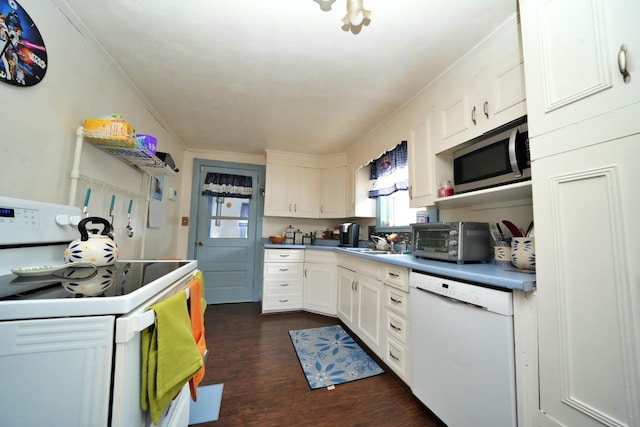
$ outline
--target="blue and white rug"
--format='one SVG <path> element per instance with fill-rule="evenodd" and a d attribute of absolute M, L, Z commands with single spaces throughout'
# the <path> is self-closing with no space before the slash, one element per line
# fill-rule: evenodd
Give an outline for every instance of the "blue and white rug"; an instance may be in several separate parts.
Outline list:
<path fill-rule="evenodd" d="M 326 327 L 288 331 L 304 373 L 311 389 L 317 389 L 382 374 L 384 370 L 350 337 L 340 325 Z"/>

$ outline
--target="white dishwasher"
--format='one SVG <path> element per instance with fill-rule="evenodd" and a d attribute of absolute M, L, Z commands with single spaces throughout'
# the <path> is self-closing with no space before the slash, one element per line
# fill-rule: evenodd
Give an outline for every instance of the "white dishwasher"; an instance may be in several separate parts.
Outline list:
<path fill-rule="evenodd" d="M 449 427 L 466 427 L 475 426 L 508 427 L 517 425 L 516 406 L 512 292 L 499 290 L 428 275 L 420 272 L 412 271 L 410 275 L 410 301 L 412 332 L 412 393 Z"/>

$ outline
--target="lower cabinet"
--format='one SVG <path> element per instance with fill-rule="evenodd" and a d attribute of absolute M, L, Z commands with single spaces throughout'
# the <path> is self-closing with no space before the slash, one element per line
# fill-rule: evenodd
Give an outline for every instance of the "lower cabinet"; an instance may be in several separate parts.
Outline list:
<path fill-rule="evenodd" d="M 304 272 L 303 285 L 303 309 L 309 311 L 327 315 L 336 316 L 337 312 L 337 254 L 331 251 L 315 250 L 305 250 Z"/>
<path fill-rule="evenodd" d="M 303 305 L 303 286 L 304 250 L 292 249 L 266 249 L 264 255 L 263 278 L 262 313 L 297 310 L 301 310 Z"/>
<path fill-rule="evenodd" d="M 385 340 L 386 346 L 384 358 L 385 362 L 407 385 L 411 386 L 411 366 L 409 354 L 410 336 L 410 324 L 408 311 L 409 303 L 409 296 L 408 292 L 385 283 L 385 299 L 384 303 L 385 321 Z"/>
<path fill-rule="evenodd" d="M 384 359 L 384 347 L 382 329 L 382 302 L 384 286 L 381 281 L 346 268 L 339 265 L 338 270 L 338 317 L 373 351 L 382 359 Z"/>

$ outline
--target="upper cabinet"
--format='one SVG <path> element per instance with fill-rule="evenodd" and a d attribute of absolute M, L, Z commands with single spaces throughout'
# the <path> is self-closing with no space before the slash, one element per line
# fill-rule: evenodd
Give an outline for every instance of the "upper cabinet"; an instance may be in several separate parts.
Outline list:
<path fill-rule="evenodd" d="M 368 193 L 370 173 L 368 167 L 362 167 L 358 164 L 354 162 L 347 167 L 346 176 L 346 217 L 368 217 L 372 218 L 376 216 L 376 209 L 375 200 L 368 197 Z"/>
<path fill-rule="evenodd" d="M 450 69 L 434 87 L 434 95 L 438 100 L 434 119 L 440 120 L 440 135 L 434 141 L 435 151 L 439 152 L 447 150 L 526 114 L 524 71 L 517 20 L 514 16 Z"/>
<path fill-rule="evenodd" d="M 435 171 L 434 162 L 435 158 L 430 139 L 430 124 L 428 118 L 425 122 L 420 124 L 412 130 L 410 139 L 408 143 L 409 177 L 409 186 L 410 208 L 418 208 L 424 206 L 432 205 L 436 196 Z"/>
<path fill-rule="evenodd" d="M 633 0 L 596 0 L 588 1 L 566 0 L 538 1 L 520 1 L 523 45 L 526 60 L 526 84 L 528 92 L 542 95 L 529 100 L 529 134 L 531 138 L 587 120 L 594 119 L 593 131 L 582 132 L 579 138 L 567 137 L 552 144 L 538 144 L 530 147 L 533 159 L 598 143 L 607 138 L 606 132 L 612 131 L 617 135 L 630 135 L 640 131 L 640 122 L 635 114 L 621 115 L 617 113 L 625 107 L 640 102 L 640 34 L 637 23 L 640 13 L 640 2 Z"/>
<path fill-rule="evenodd" d="M 346 166 L 323 169 L 320 172 L 320 210 L 319 214 L 320 218 L 340 218 L 345 216 L 346 192 L 346 179 Z"/>
<path fill-rule="evenodd" d="M 264 216 L 282 216 L 312 218 L 317 218 L 319 214 L 319 195 L 320 177 L 319 170 L 310 168 L 277 164 L 267 164 L 266 177 Z"/>

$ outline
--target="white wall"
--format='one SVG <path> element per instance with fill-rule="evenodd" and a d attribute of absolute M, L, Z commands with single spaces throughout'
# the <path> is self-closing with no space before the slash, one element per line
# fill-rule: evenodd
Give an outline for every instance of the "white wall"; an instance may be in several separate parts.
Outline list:
<path fill-rule="evenodd" d="M 3 111 L 0 117 L 0 157 L 2 164 L 0 171 L 0 195 L 68 205 L 76 128 L 84 123 L 84 118 L 93 118 L 108 114 L 120 114 L 140 132 L 157 136 L 159 150 L 171 153 L 179 166 L 183 160 L 183 144 L 153 117 L 142 97 L 96 44 L 76 29 L 61 10 L 64 6 L 53 0 L 20 0 L 20 5 L 26 10 L 37 25 L 45 43 L 48 59 L 47 71 L 43 81 L 32 87 L 18 87 L 0 82 Z M 116 239 L 121 251 L 121 259 L 139 257 L 141 253 L 147 258 L 177 256 L 176 240 L 178 219 L 178 202 L 163 200 L 163 223 L 160 229 L 144 229 L 144 206 L 148 181 L 138 170 L 85 143 L 81 162 L 79 191 L 74 204 L 81 205 L 84 198 L 84 191 L 88 186 L 93 189 L 89 210 L 92 215 L 107 217 L 111 195 L 116 193 Z M 134 239 L 124 236 L 128 199 L 134 199 Z M 165 192 L 170 187 L 177 187 L 179 177 L 165 177 Z"/>

